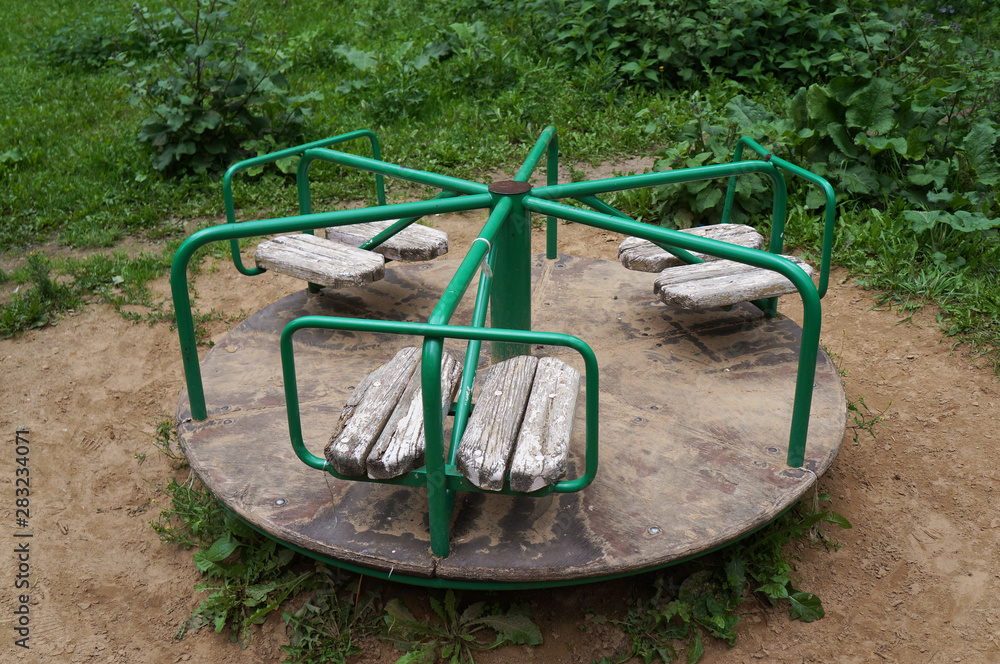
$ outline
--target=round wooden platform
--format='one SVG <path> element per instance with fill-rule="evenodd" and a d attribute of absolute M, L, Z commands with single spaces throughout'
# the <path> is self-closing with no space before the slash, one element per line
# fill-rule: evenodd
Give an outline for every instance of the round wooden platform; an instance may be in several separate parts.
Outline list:
<path fill-rule="evenodd" d="M 248 318 L 207 354 L 202 364 L 209 419 L 193 423 L 185 391 L 177 409 L 179 440 L 196 474 L 234 513 L 268 535 L 316 555 L 404 580 L 449 584 L 558 584 L 632 573 L 663 566 L 722 545 L 765 524 L 803 495 L 813 484 L 813 474 L 784 465 L 801 328 L 786 318 L 768 320 L 749 304 L 727 311 L 688 312 L 668 308 L 653 299 L 651 275 L 628 271 L 616 263 L 564 256 L 553 262 L 540 257 L 533 260 L 533 328 L 575 334 L 594 347 L 600 366 L 600 464 L 595 482 L 582 492 L 538 498 L 459 493 L 453 513 L 450 556 L 439 560 L 430 554 L 424 489 L 341 481 L 305 466 L 294 455 L 288 437 L 278 346 L 280 330 L 293 318 L 310 314 L 425 321 L 458 261 L 390 266 L 383 281 L 357 288 L 290 295 Z M 294 339 L 305 442 L 319 456 L 353 385 L 401 348 L 419 339 L 303 329 Z M 834 460 L 846 429 L 846 401 L 837 369 L 821 350 L 806 451 L 806 467 L 821 475 Z M 565 349 L 541 348 L 535 354 L 555 354 L 582 371 L 579 355 Z M 471 319 L 472 288 L 452 322 L 465 325 Z M 582 394 L 572 446 L 582 455 Z M 446 347 L 462 355 L 465 346 L 451 341 Z M 569 478 L 578 468 L 571 453 Z M 482 364 L 490 353 L 484 344 Z"/>

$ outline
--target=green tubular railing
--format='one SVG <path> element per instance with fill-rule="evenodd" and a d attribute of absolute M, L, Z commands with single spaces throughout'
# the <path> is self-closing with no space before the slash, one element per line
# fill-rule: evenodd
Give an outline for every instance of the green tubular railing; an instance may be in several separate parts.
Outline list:
<path fill-rule="evenodd" d="M 514 177 L 514 181 L 521 182 L 527 182 L 543 153 L 547 155 L 546 170 L 546 185 L 551 186 L 558 184 L 558 143 L 556 129 L 550 125 L 543 132 L 519 171 Z M 551 259 L 557 258 L 557 226 L 555 217 L 548 216 L 546 222 L 546 258 Z"/>
<path fill-rule="evenodd" d="M 238 224 L 223 224 L 198 231 L 185 240 L 178 249 L 172 261 L 170 280 L 173 301 L 192 418 L 196 420 L 203 420 L 208 416 L 198 355 L 188 284 L 188 263 L 197 249 L 212 242 L 234 240 L 278 233 L 292 233 L 323 226 L 337 226 L 414 216 L 425 216 L 486 208 L 493 202 L 489 194 L 381 206 L 354 210 L 343 210 L 275 219 L 242 222 Z"/>
<path fill-rule="evenodd" d="M 359 130 L 241 161 L 231 166 L 223 176 L 223 196 L 227 223 L 235 223 L 235 209 L 232 188 L 232 179 L 238 172 L 291 157 L 300 156 L 298 172 L 300 215 L 312 213 L 307 200 L 305 208 L 303 206 L 301 182 L 303 177 L 301 155 L 310 149 L 323 147 L 355 140 L 366 138 L 370 141 L 374 160 L 381 160 L 380 147 L 377 137 L 371 130 Z M 239 272 L 248 276 L 253 276 L 263 272 L 258 268 L 247 268 L 243 265 L 240 253 L 238 240 L 231 240 L 230 247 L 234 265 Z M 376 190 L 380 206 L 385 204 L 384 181 L 380 173 L 376 178 Z M 314 229 L 304 229 L 303 232 L 310 232 Z"/>
<path fill-rule="evenodd" d="M 593 211 L 576 208 L 529 196 L 524 202 L 525 207 L 534 212 L 550 215 L 614 232 L 639 237 L 650 241 L 731 260 L 777 272 L 789 279 L 798 291 L 803 303 L 803 320 L 802 335 L 786 463 L 792 467 L 799 467 L 803 465 L 821 323 L 821 304 L 815 285 L 802 269 L 782 256 L 668 229 L 656 227 Z M 746 164 L 764 162 L 740 162 Z"/>
<path fill-rule="evenodd" d="M 826 294 L 828 286 L 836 211 L 836 196 L 832 186 L 827 180 L 772 154 L 751 138 L 744 137 L 738 140 L 734 153 L 734 162 L 739 162 L 742 158 L 744 147 L 748 147 L 754 152 L 779 168 L 817 185 L 823 191 L 825 199 L 824 224 L 818 293 L 821 299 Z M 729 221 L 734 201 L 736 184 L 735 178 L 730 178 L 727 189 L 722 218 L 722 224 Z M 783 242 L 783 227 L 780 240 Z M 772 241 L 775 236 L 772 230 Z"/>
<path fill-rule="evenodd" d="M 443 441 L 443 414 L 441 410 L 440 372 L 443 340 L 450 339 L 548 345 L 571 348 L 582 356 L 585 368 L 585 453 L 583 474 L 576 478 L 558 482 L 530 495 L 539 496 L 552 492 L 565 493 L 578 491 L 587 487 L 595 478 L 598 466 L 599 420 L 599 371 L 596 356 L 588 344 L 577 337 L 561 333 L 361 319 L 320 316 L 305 316 L 293 320 L 284 328 L 279 342 L 290 439 L 295 454 L 308 466 L 325 471 L 340 479 L 427 487 L 432 552 L 441 558 L 449 554 L 449 521 L 455 491 L 488 492 L 467 481 L 457 469 L 453 459 L 445 460 Z M 372 480 L 366 477 L 345 477 L 336 472 L 325 459 L 309 451 L 303 439 L 292 338 L 296 332 L 307 328 L 416 336 L 424 338 L 421 373 L 425 434 L 425 467 L 391 480 Z M 506 487 L 503 491 L 488 493 L 515 494 Z M 465 431 L 458 431 L 458 440 Z"/>

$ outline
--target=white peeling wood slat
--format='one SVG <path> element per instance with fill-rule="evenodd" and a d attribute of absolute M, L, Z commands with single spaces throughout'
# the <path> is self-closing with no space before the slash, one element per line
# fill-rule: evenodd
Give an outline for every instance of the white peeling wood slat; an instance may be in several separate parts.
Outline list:
<path fill-rule="evenodd" d="M 448 235 L 443 231 L 414 223 L 371 250 L 381 254 L 387 259 L 407 262 L 424 261 L 430 260 L 448 252 Z M 399 220 L 363 223 L 337 227 L 326 228 L 326 238 L 332 240 L 356 247 L 360 246 Z"/>
<path fill-rule="evenodd" d="M 398 352 L 392 359 L 369 374 L 357 385 L 341 414 L 339 421 L 325 449 L 325 457 L 339 473 L 346 476 L 360 476 L 365 474 L 367 457 L 394 410 L 419 362 L 421 351 L 415 347 L 407 347 Z"/>
<path fill-rule="evenodd" d="M 655 273 L 671 267 L 686 265 L 683 261 L 651 242 L 637 237 L 629 237 L 622 242 L 619 248 L 618 257 L 623 266 L 632 270 Z M 763 249 L 765 239 L 750 226 L 735 224 L 718 224 L 707 226 L 680 230 L 688 234 L 714 239 L 741 246 L 757 249 Z M 697 257 L 706 262 L 720 260 L 713 256 L 692 252 Z"/>
<path fill-rule="evenodd" d="M 457 467 L 470 482 L 480 488 L 496 491 L 502 490 L 509 462 L 523 416 L 539 358 L 531 356 L 517 356 L 492 366 L 488 371 L 481 392 L 459 446 L 457 454 Z"/>
<path fill-rule="evenodd" d="M 560 360 L 550 357 L 544 357 L 539 360 L 532 388 L 511 463 L 510 476 L 510 488 L 515 491 L 524 492 L 536 491 L 564 477 L 566 473 L 569 448 L 581 377 L 579 372 Z"/>
<path fill-rule="evenodd" d="M 378 254 L 306 234 L 297 234 L 277 237 L 259 244 L 255 252 L 255 260 L 258 267 L 329 287 L 361 286 L 384 278 L 384 258 Z"/>
<path fill-rule="evenodd" d="M 376 479 L 387 479 L 399 476 L 423 465 L 426 447 L 423 414 L 423 406 L 420 371 L 415 369 L 393 413 L 367 458 L 367 469 L 369 477 Z M 442 357 L 441 379 L 442 415 L 450 408 L 461 379 L 462 367 L 453 355 L 445 351 Z"/>
<path fill-rule="evenodd" d="M 776 272 L 736 262 L 720 260 L 701 264 L 668 269 L 661 272 L 654 281 L 654 291 L 665 304 L 682 309 L 702 309 L 730 305 L 742 302 L 768 298 L 796 292 L 796 288 L 788 279 Z M 798 265 L 811 278 L 813 274 L 813 268 L 795 256 L 782 256 Z"/>

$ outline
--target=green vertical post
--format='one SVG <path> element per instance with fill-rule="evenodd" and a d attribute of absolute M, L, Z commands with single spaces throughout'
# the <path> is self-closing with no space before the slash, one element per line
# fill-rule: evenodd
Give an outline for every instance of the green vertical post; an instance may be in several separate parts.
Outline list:
<path fill-rule="evenodd" d="M 491 291 L 491 327 L 524 330 L 531 330 L 531 273 L 530 212 L 523 207 L 522 202 L 525 195 L 531 191 L 531 184 L 515 181 L 503 181 L 490 184 L 489 191 L 496 201 L 505 197 L 511 199 L 512 207 L 495 239 L 496 245 L 494 275 L 496 287 Z M 495 363 L 530 352 L 526 344 L 497 342 L 492 345 L 492 357 Z"/>
<path fill-rule="evenodd" d="M 444 449 L 444 437 L 441 413 L 441 363 L 443 351 L 443 339 L 425 337 L 423 345 L 421 361 L 421 384 L 423 392 L 424 423 L 425 429 L 425 458 L 429 529 L 431 540 L 431 549 L 434 556 L 447 557 L 450 549 L 449 536 L 451 506 L 446 484 Z"/>

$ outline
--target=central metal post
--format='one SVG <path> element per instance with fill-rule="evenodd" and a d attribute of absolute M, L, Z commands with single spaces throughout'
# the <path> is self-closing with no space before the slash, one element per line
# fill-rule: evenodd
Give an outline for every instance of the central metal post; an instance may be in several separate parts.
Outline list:
<path fill-rule="evenodd" d="M 501 181 L 492 183 L 488 188 L 495 201 L 505 197 L 510 198 L 513 205 L 496 239 L 496 256 L 494 266 L 494 287 L 491 292 L 490 303 L 491 327 L 522 330 L 531 330 L 531 271 L 530 212 L 522 206 L 523 197 L 533 189 L 529 183 L 514 181 Z M 492 347 L 492 358 L 495 363 L 517 356 L 529 354 L 530 350 L 527 344 L 493 342 Z"/>

